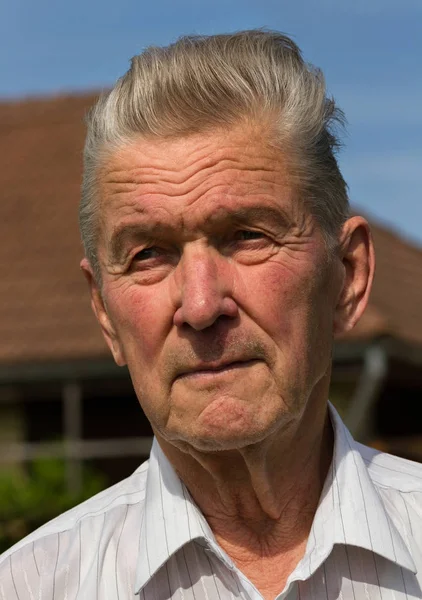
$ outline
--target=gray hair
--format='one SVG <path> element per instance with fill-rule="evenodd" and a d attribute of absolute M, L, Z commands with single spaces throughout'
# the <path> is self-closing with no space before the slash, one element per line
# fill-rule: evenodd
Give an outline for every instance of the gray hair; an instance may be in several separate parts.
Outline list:
<path fill-rule="evenodd" d="M 244 119 L 271 124 L 272 134 L 268 141 L 277 145 L 289 160 L 292 177 L 299 183 L 301 196 L 318 221 L 330 248 L 335 244 L 340 226 L 349 216 L 347 188 L 334 156 L 340 144 L 335 130 L 344 125 L 344 117 L 331 98 L 327 98 L 324 78 L 320 70 L 305 62 L 297 45 L 288 37 L 276 31 L 250 30 L 230 34 L 207 36 L 185 36 L 166 47 L 150 47 L 132 59 L 130 68 L 110 92 L 100 98 L 88 117 L 88 128 L 84 153 L 84 172 L 80 210 L 80 229 L 86 255 L 96 275 L 100 278 L 97 250 L 98 225 L 95 187 L 98 168 L 115 150 L 139 137 L 147 139 L 174 138 L 234 125 Z"/>

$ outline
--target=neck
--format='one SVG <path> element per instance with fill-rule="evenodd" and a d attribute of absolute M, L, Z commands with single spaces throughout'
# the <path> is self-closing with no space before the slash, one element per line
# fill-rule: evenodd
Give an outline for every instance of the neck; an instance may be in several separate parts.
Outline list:
<path fill-rule="evenodd" d="M 333 436 L 326 405 L 318 406 L 310 400 L 300 420 L 281 432 L 276 432 L 263 442 L 234 451 L 204 453 L 191 448 L 188 453 L 177 448 L 158 435 L 157 440 L 207 520 L 218 542 L 239 566 L 243 561 L 284 556 L 290 552 L 300 558 L 303 553 L 332 456 Z"/>

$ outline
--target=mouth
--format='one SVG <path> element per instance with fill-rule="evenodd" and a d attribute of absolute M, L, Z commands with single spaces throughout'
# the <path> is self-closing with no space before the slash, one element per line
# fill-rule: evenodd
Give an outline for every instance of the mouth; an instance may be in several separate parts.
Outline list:
<path fill-rule="evenodd" d="M 252 359 L 248 360 L 235 361 L 219 364 L 198 365 L 197 367 L 184 371 L 178 374 L 175 380 L 186 379 L 205 378 L 203 377 L 209 378 L 216 377 L 241 370 L 251 366 L 259 362 L 257 359 Z"/>

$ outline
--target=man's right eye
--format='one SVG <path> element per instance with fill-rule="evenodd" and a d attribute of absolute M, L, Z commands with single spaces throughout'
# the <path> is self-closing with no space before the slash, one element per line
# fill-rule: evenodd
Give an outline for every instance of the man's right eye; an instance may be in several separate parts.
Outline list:
<path fill-rule="evenodd" d="M 144 261 L 159 256 L 159 252 L 158 248 L 154 247 L 149 247 L 137 252 L 134 256 L 133 259 L 135 261 Z"/>

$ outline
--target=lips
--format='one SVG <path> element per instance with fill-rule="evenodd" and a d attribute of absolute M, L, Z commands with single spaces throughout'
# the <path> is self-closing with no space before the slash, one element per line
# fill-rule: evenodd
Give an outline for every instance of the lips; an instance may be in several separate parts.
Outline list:
<path fill-rule="evenodd" d="M 201 363 L 184 369 L 179 373 L 177 375 L 175 379 L 180 379 L 186 377 L 193 377 L 202 375 L 223 373 L 235 369 L 247 367 L 259 361 L 256 359 L 242 359 L 238 360 L 210 363 Z"/>

